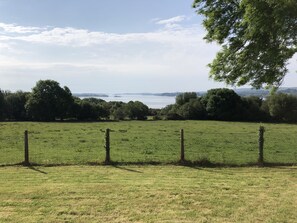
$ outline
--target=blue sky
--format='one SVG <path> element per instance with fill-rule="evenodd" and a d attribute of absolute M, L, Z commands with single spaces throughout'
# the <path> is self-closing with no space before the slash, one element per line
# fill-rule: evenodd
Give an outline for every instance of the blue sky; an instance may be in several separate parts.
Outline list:
<path fill-rule="evenodd" d="M 148 1 L 140 0 L 116 0 L 110 1 L 90 0 L 0 0 L 0 88 L 12 90 L 30 90 L 39 79 L 53 79 L 58 81 L 62 86 L 66 85 L 74 92 L 101 92 L 105 93 L 199 91 L 217 87 L 225 87 L 224 83 L 216 83 L 208 78 L 209 70 L 206 65 L 211 62 L 219 48 L 216 44 L 207 44 L 203 39 L 205 32 L 201 24 L 202 18 L 196 15 L 191 6 L 193 0 L 152 0 Z M 289 74 L 284 82 L 284 86 L 297 86 L 297 81 L 295 77 L 297 68 L 295 57 L 289 66 Z"/>

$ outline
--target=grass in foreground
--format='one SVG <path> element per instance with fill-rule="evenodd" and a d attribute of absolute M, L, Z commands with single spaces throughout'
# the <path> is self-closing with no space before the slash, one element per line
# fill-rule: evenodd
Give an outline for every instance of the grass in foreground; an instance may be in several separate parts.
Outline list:
<path fill-rule="evenodd" d="M 116 222 L 296 222 L 297 216 L 297 167 L 263 168 L 195 168 L 176 166 L 102 166 L 98 167 L 82 166 L 70 166 L 66 167 L 42 167 L 38 168 L 12 167 L 0 167 L 0 222 Z"/>
<path fill-rule="evenodd" d="M 258 161 L 258 135 L 259 123 L 221 122 L 215 121 L 125 121 L 120 122 L 73 123 L 0 122 L 0 165 L 20 163 L 24 160 L 23 149 L 23 135 L 25 129 L 29 131 L 30 162 L 41 164 L 83 164 L 104 161 L 105 152 L 104 147 L 104 133 L 106 128 L 111 128 L 111 160 L 118 162 L 169 162 L 178 161 L 180 154 L 180 128 L 185 130 L 185 158 L 190 161 L 207 160 L 213 163 L 234 164 L 240 165 Z M 266 129 L 265 133 L 264 156 L 265 161 L 277 163 L 297 163 L 297 125 L 281 124 L 264 124 Z"/>

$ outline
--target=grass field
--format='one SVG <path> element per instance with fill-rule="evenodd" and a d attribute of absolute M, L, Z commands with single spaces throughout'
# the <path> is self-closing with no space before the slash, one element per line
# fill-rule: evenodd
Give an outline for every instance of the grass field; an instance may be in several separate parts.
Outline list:
<path fill-rule="evenodd" d="M 24 144 L 23 135 L 26 128 L 29 132 L 30 161 L 39 164 L 83 164 L 100 162 L 104 161 L 105 156 L 104 143 L 104 132 L 106 128 L 111 128 L 111 157 L 112 161 L 129 163 L 142 162 L 153 162 L 170 163 L 178 160 L 180 153 L 180 128 L 185 130 L 185 141 L 186 159 L 191 161 L 206 160 L 215 163 L 242 165 L 256 162 L 258 155 L 258 131 L 260 124 L 256 123 L 222 122 L 210 121 L 127 121 L 123 122 L 70 123 L 0 122 L 0 165 L 20 163 L 24 160 L 23 150 Z M 265 134 L 264 157 L 265 161 L 279 163 L 297 163 L 297 125 L 281 124 L 264 124 L 266 129 Z"/>
<path fill-rule="evenodd" d="M 276 222 L 296 222 L 297 216 L 297 167 L 256 168 L 196 168 L 177 166 L 135 166 L 74 166 L 52 167 L 0 167 L 0 222 L 53 222 L 57 223 L 62 222 Z"/>
<path fill-rule="evenodd" d="M 297 126 L 285 124 L 265 124 L 265 134 L 264 157 L 266 162 L 284 164 L 288 166 L 230 168 L 203 168 L 191 165 L 185 166 L 170 165 L 167 163 L 179 161 L 180 129 L 185 130 L 185 141 L 186 159 L 192 161 L 207 160 L 213 163 L 228 165 L 243 165 L 257 162 L 258 152 L 258 123 L 219 122 L 211 121 L 127 121 L 123 122 L 70 123 L 0 122 L 0 222 L 149 222 L 297 222 L 297 167 L 290 164 L 297 164 Z M 51 167 L 34 165 L 29 167 L 9 166 L 24 161 L 23 143 L 23 134 L 25 129 L 29 130 L 30 161 L 37 164 L 55 165 Z M 79 165 L 103 163 L 105 157 L 104 142 L 104 133 L 106 128 L 111 128 L 111 159 L 119 163 L 108 166 Z M 160 165 L 147 165 L 155 161 Z M 134 165 L 139 162 L 146 165 Z"/>

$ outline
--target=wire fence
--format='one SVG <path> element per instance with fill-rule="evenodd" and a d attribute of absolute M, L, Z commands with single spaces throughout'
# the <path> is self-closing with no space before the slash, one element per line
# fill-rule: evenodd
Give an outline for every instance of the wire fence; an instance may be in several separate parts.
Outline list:
<path fill-rule="evenodd" d="M 71 129 L 61 130 L 57 129 L 46 131 L 28 131 L 28 138 L 29 158 L 28 163 L 32 164 L 49 165 L 76 164 L 98 164 L 103 163 L 106 159 L 106 129 L 91 129 L 83 128 L 79 131 Z M 230 165 L 244 165 L 258 162 L 259 156 L 259 133 L 257 129 L 253 130 L 232 132 L 232 130 L 224 131 L 201 131 L 185 129 L 184 134 L 184 157 L 185 161 Z M 119 128 L 110 129 L 110 154 L 111 162 L 120 163 L 172 163 L 180 161 L 181 157 L 181 136 L 180 129 L 158 129 L 154 131 L 146 131 L 140 127 L 136 127 L 123 129 Z M 285 132 L 282 132 L 275 129 L 265 129 L 264 140 L 264 162 L 268 163 L 289 164 L 297 164 L 297 130 L 289 135 Z M 25 149 L 24 134 L 21 130 L 10 135 L 0 136 L 1 143 L 0 148 L 0 165 L 8 165 L 24 163 L 25 159 Z"/>

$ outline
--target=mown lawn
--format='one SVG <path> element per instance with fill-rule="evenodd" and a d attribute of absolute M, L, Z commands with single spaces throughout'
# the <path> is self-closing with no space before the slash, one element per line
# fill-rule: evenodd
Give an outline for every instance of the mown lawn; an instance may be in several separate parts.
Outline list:
<path fill-rule="evenodd" d="M 0 222 L 88 222 L 277 222 L 296 222 L 297 216 L 297 167 L 256 168 L 196 168 L 177 166 L 133 166 L 75 166 L 53 167 L 38 167 L 30 168 L 18 166 L 0 168 Z"/>
<path fill-rule="evenodd" d="M 180 155 L 180 128 L 185 130 L 185 141 L 186 159 L 192 161 L 207 160 L 213 163 L 233 164 L 239 165 L 257 162 L 258 154 L 258 135 L 259 123 L 221 122 L 214 121 L 126 121 L 122 122 L 69 123 L 5 122 L 0 122 L 0 165 L 20 163 L 24 160 L 23 138 L 24 130 L 29 130 L 30 161 L 39 164 L 77 164 L 100 163 L 105 159 L 104 142 L 104 133 L 106 128 L 111 128 L 111 157 L 112 161 L 129 163 L 142 162 L 153 162 L 170 163 L 178 160 Z M 264 157 L 265 161 L 269 162 L 290 164 L 297 163 L 297 125 L 281 124 L 263 124 L 266 129 L 265 134 Z"/>

